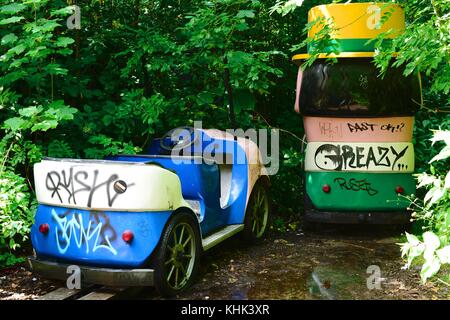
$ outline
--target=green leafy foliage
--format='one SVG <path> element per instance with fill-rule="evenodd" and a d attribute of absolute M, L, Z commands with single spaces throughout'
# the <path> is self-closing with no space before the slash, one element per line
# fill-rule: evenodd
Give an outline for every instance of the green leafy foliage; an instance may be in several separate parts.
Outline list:
<path fill-rule="evenodd" d="M 407 26 L 405 32 L 393 40 L 389 46 L 383 46 L 380 51 L 380 54 L 375 57 L 375 62 L 380 68 L 383 73 L 392 60 L 392 67 L 404 66 L 404 74 L 407 75 L 420 72 L 431 79 L 430 87 L 430 91 L 437 94 L 441 93 L 448 94 L 450 89 L 450 57 L 449 53 L 450 43 L 450 37 L 449 33 L 450 25 L 450 20 L 448 17 L 450 13 L 450 2 L 443 0 L 427 0 L 407 1 L 399 1 L 404 7 L 406 15 L 410 22 Z"/>
<path fill-rule="evenodd" d="M 49 1 L 33 1 L 13 2 L 0 6 L 0 37 L 1 41 L 0 54 L 0 129 L 2 133 L 0 142 L 0 265 L 9 265 L 22 260 L 14 258 L 14 252 L 27 239 L 36 206 L 32 188 L 32 165 L 41 159 L 45 153 L 48 142 L 44 134 L 57 128 L 60 123 L 72 120 L 77 110 L 65 103 L 55 84 L 59 77 L 67 73 L 67 69 L 63 68 L 59 60 L 72 52 L 67 46 L 74 41 L 68 37 L 58 37 L 57 34 L 61 34 L 60 19 L 47 16 L 46 11 Z M 65 3 L 61 1 L 56 4 L 61 6 Z"/>
<path fill-rule="evenodd" d="M 72 148 L 67 142 L 60 140 L 52 140 L 49 144 L 47 150 L 47 155 L 50 157 L 71 158 L 77 157 L 76 156 L 76 155 Z"/>
<path fill-rule="evenodd" d="M 128 143 L 113 141 L 112 138 L 102 135 L 97 135 L 91 137 L 88 142 L 92 144 L 98 146 L 94 147 L 86 148 L 85 151 L 86 157 L 91 158 L 97 158 L 101 159 L 109 155 L 122 154 L 134 154 L 141 151 L 141 148 L 135 147 L 130 143 Z M 102 147 L 98 147 L 99 144 Z"/>
<path fill-rule="evenodd" d="M 0 266 L 5 265 L 11 265 L 20 261 L 14 258 L 13 251 L 20 247 L 20 244 L 27 240 L 30 228 L 33 221 L 34 211 L 36 207 L 35 201 L 30 194 L 27 184 L 24 178 L 10 171 L 4 171 L 0 170 L 0 251 Z"/>
<path fill-rule="evenodd" d="M 446 265 L 448 267 L 450 264 L 450 166 L 450 130 L 438 130 L 433 133 L 432 144 L 443 141 L 443 146 L 439 152 L 430 160 L 431 166 L 430 173 L 425 172 L 418 175 L 419 188 L 423 186 L 427 190 L 423 199 L 419 198 L 412 198 L 411 208 L 414 210 L 413 217 L 422 223 L 424 232 L 421 236 L 422 240 L 414 235 L 407 233 L 407 242 L 402 244 L 402 256 L 407 259 L 406 267 L 409 268 L 414 259 L 421 257 L 426 261 L 422 264 L 421 277 L 423 282 L 438 273 L 442 266 Z M 437 171 L 433 165 L 436 161 L 445 163 L 445 170 L 441 171 Z"/>

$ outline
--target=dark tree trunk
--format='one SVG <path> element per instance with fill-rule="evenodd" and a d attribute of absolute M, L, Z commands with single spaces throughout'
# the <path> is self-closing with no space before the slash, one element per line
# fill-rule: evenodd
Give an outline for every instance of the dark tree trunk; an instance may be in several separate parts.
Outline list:
<path fill-rule="evenodd" d="M 226 56 L 224 59 L 225 68 L 224 71 L 224 82 L 225 88 L 227 92 L 228 103 L 229 109 L 228 107 L 228 112 L 230 123 L 233 129 L 237 129 L 236 118 L 234 109 L 233 94 L 233 90 L 230 81 L 230 73 L 228 67 L 228 62 Z"/>

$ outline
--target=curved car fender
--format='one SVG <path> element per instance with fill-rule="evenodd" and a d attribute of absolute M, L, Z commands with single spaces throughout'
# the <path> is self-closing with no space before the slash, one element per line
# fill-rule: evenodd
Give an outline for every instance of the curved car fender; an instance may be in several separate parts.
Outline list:
<path fill-rule="evenodd" d="M 245 151 L 248 161 L 248 176 L 247 197 L 246 206 L 248 203 L 248 201 L 254 186 L 261 177 L 264 177 L 268 184 L 269 180 L 269 177 L 267 173 L 267 170 L 263 164 L 261 154 L 257 144 L 250 140 L 242 138 L 238 138 L 238 143 Z"/>
<path fill-rule="evenodd" d="M 261 154 L 259 149 L 256 143 L 249 139 L 238 137 L 237 140 L 238 145 L 244 150 L 247 159 L 248 173 L 247 193 L 246 202 L 246 207 L 254 186 L 260 177 L 264 177 L 268 184 L 269 180 L 269 177 L 266 169 L 263 163 Z M 214 129 L 202 129 L 205 133 L 214 138 L 219 139 L 234 141 L 234 136 L 227 132 L 222 131 Z"/>

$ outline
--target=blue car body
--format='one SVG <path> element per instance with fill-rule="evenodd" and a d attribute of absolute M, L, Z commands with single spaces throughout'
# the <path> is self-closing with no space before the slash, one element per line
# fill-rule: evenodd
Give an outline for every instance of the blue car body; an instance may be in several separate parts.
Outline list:
<path fill-rule="evenodd" d="M 214 138 L 201 131 L 200 142 L 183 150 L 183 154 L 178 157 L 165 154 L 161 148 L 159 139 L 155 139 L 145 155 L 121 155 L 110 157 L 100 164 L 114 163 L 149 166 L 157 166 L 176 174 L 181 184 L 181 192 L 184 203 L 176 208 L 169 207 L 164 210 L 147 210 L 139 211 L 133 210 L 99 209 L 94 207 L 88 208 L 76 205 L 75 197 L 90 190 L 91 201 L 94 188 L 80 187 L 76 190 L 70 190 L 71 183 L 80 182 L 88 174 L 77 173 L 69 176 L 68 171 L 62 171 L 57 175 L 51 172 L 47 173 L 45 186 L 41 186 L 48 200 L 40 201 L 31 231 L 31 241 L 38 257 L 60 262 L 105 267 L 137 268 L 146 266 L 157 247 L 164 229 L 174 212 L 181 209 L 188 210 L 197 217 L 202 239 L 216 231 L 229 225 L 243 224 L 250 190 L 249 181 L 249 169 L 246 151 L 236 140 Z M 227 201 L 221 203 L 221 165 L 204 159 L 205 152 L 214 157 L 225 155 L 233 158 L 233 164 L 230 168 L 231 176 Z M 120 236 L 127 230 L 133 230 L 134 238 L 131 243 L 126 243 Z M 39 230 L 44 225 L 48 225 L 48 232 L 44 233 Z M 109 184 L 97 187 L 104 188 L 109 192 Z M 197 209 L 185 204 L 194 203 Z M 41 179 L 35 183 L 44 184 Z M 113 196 L 123 197 L 118 193 Z M 63 205 L 70 202 L 71 206 Z M 130 191 L 134 189 L 129 184 Z"/>

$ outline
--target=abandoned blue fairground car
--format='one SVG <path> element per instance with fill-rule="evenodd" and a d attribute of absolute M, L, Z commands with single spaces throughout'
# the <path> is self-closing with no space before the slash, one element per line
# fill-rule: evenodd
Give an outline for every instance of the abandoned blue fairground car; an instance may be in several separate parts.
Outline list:
<path fill-rule="evenodd" d="M 250 139 L 238 138 L 222 131 L 185 128 L 171 131 L 162 138 L 153 140 L 145 155 L 121 155 L 102 160 L 87 160 L 47 158 L 34 166 L 34 173 L 37 198 L 39 203 L 31 233 L 32 242 L 36 255 L 29 258 L 31 268 L 46 278 L 67 279 L 67 266 L 78 265 L 81 271 L 81 282 L 114 286 L 155 286 L 162 295 L 175 295 L 191 285 L 198 268 L 200 254 L 240 231 L 244 240 L 255 242 L 263 237 L 267 225 L 269 212 L 268 191 L 268 179 L 258 147 Z"/>

